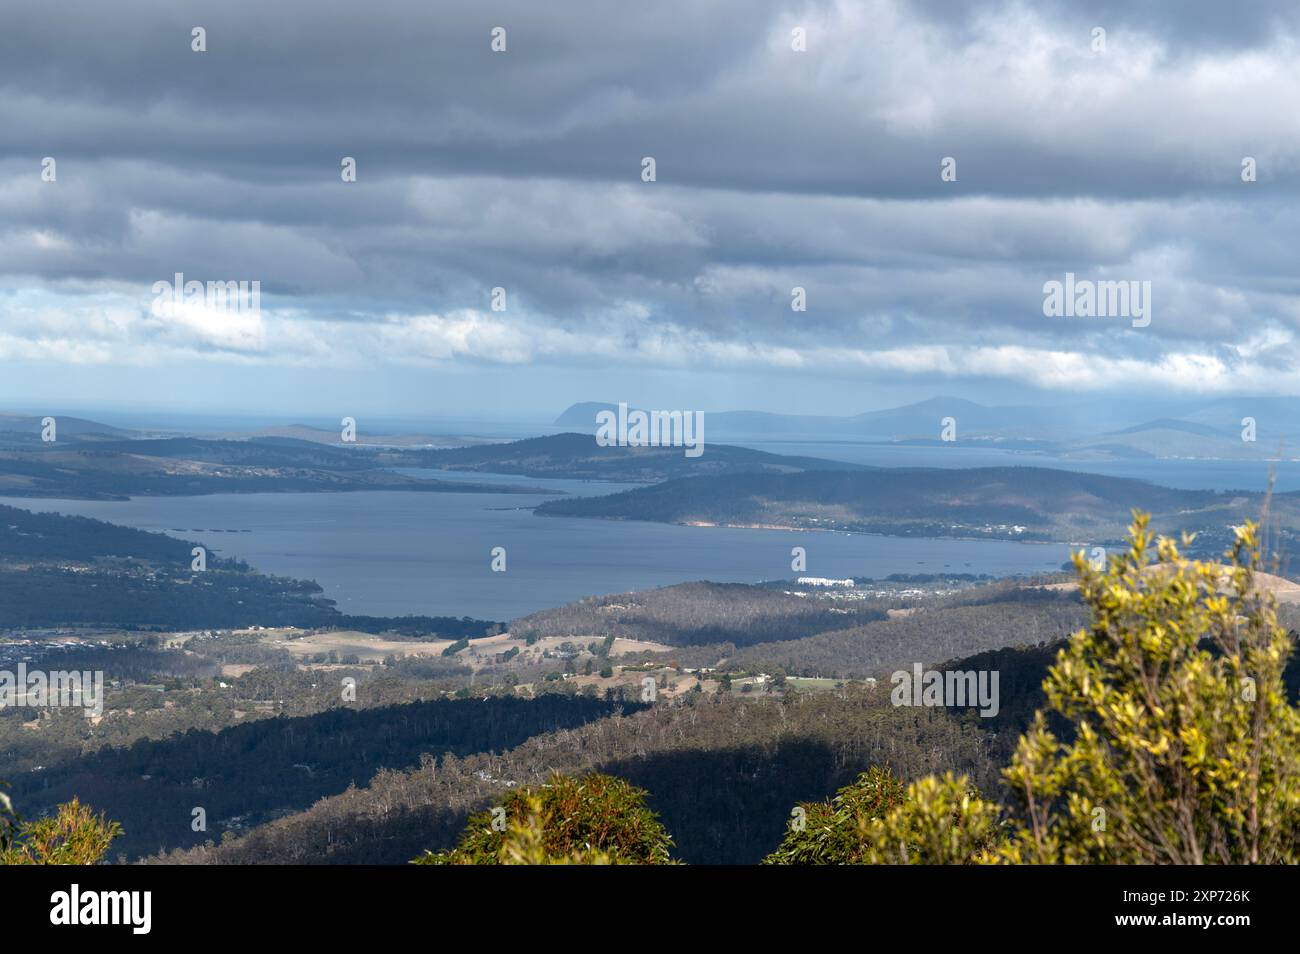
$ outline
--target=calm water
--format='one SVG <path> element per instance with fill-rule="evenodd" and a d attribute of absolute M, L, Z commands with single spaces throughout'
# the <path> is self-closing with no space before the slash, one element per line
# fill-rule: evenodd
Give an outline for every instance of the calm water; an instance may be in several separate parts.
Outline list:
<path fill-rule="evenodd" d="M 841 577 L 949 571 L 1003 575 L 1056 569 L 1068 558 L 1067 546 L 693 527 L 534 516 L 529 509 L 548 495 L 362 492 L 330 494 L 251 494 L 102 501 L 35 500 L 0 497 L 0 502 L 28 509 L 82 515 L 198 541 L 217 554 L 242 558 L 263 572 L 316 580 L 344 612 L 381 615 L 419 614 L 468 616 L 505 620 L 586 597 L 697 580 L 747 582 L 790 577 L 790 547 L 806 547 L 809 575 Z M 629 485 L 494 476 L 495 480 L 582 494 L 611 493 Z M 489 551 L 499 545 L 507 549 L 507 572 L 491 572 Z"/>

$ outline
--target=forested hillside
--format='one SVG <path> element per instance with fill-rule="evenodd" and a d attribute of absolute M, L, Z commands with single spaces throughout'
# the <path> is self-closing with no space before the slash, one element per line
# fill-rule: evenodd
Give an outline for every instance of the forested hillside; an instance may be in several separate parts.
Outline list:
<path fill-rule="evenodd" d="M 973 537 L 1025 540 L 1117 541 L 1123 538 L 1133 508 L 1151 512 L 1157 530 L 1200 530 L 1203 544 L 1221 551 L 1231 540 L 1230 525 L 1258 515 L 1264 498 L 1259 494 L 1171 489 L 1136 480 L 1033 467 L 957 469 L 898 468 L 849 471 L 808 471 L 792 474 L 753 473 L 681 479 L 611 495 L 548 501 L 536 509 L 543 516 L 575 516 L 740 526 L 769 526 L 939 537 Z M 1300 497 L 1277 494 L 1272 515 L 1288 539 L 1300 526 Z"/>
<path fill-rule="evenodd" d="M 512 635 L 528 638 L 556 637 L 602 639 L 609 635 L 676 646 L 703 645 L 728 642 L 740 646 L 776 640 L 798 639 L 816 633 L 885 618 L 885 608 L 875 601 L 832 600 L 820 594 L 796 595 L 776 589 L 746 585 L 696 582 L 650 590 L 588 598 L 556 609 L 543 610 L 512 622 Z"/>
<path fill-rule="evenodd" d="M 980 718 L 971 710 L 892 706 L 887 683 L 871 688 L 853 683 L 838 691 L 750 699 L 727 694 L 596 720 L 575 729 L 536 736 L 509 752 L 425 760 L 417 770 L 379 772 L 367 787 L 352 789 L 223 844 L 157 856 L 153 861 L 226 864 L 267 863 L 404 863 L 425 851 L 452 847 L 470 812 L 483 809 L 516 785 L 542 782 L 555 770 L 576 776 L 599 770 L 649 790 L 649 803 L 677 842 L 676 856 L 690 863 L 754 864 L 778 845 L 789 824 L 791 804 L 825 799 L 871 766 L 885 767 L 905 780 L 950 770 L 968 775 L 981 791 L 996 796 L 1002 789 L 1000 770 L 1043 700 L 1041 682 L 1061 643 L 1017 649 L 1000 649 L 945 664 L 944 669 L 999 671 L 1001 710 L 996 718 Z M 1286 682 L 1292 700 L 1300 693 L 1300 661 L 1292 659 Z"/>
<path fill-rule="evenodd" d="M 681 858 L 694 863 L 754 863 L 779 842 L 794 801 L 825 797 L 871 764 L 886 763 L 905 776 L 953 768 L 994 783 L 995 741 L 971 718 L 959 718 L 942 710 L 892 707 L 886 690 L 857 687 L 834 693 L 801 695 L 787 700 L 706 697 L 694 703 L 598 720 L 577 728 L 534 738 L 507 753 L 441 759 L 407 772 L 381 771 L 365 789 L 350 790 L 225 844 L 169 856 L 167 860 L 194 863 L 405 863 L 425 849 L 450 848 L 470 811 L 480 809 L 513 785 L 542 781 L 553 771 L 579 774 L 600 769 L 650 790 L 650 807 L 659 813 L 676 840 Z"/>
<path fill-rule="evenodd" d="M 164 848 L 194 845 L 307 806 L 354 785 L 365 785 L 379 769 L 399 769 L 418 764 L 423 753 L 466 755 L 512 748 L 533 735 L 572 729 L 617 710 L 614 704 L 588 698 L 550 695 L 534 700 L 503 698 L 425 702 L 359 709 L 342 706 L 311 716 L 261 719 L 215 732 L 194 729 L 165 739 L 143 740 L 124 748 L 106 748 L 9 779 L 13 796 L 30 814 L 75 797 L 123 824 L 123 834 L 114 849 L 130 857 Z M 193 832 L 191 811 L 202 806 L 209 822 L 206 832 Z"/>

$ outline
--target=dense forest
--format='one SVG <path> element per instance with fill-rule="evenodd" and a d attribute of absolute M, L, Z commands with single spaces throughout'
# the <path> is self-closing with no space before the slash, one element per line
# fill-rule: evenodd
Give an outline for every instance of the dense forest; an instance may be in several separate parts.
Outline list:
<path fill-rule="evenodd" d="M 673 646 L 672 660 L 685 666 L 849 679 L 875 678 L 916 662 L 934 663 L 1004 646 L 1029 646 L 1062 638 L 1085 623 L 1086 614 L 1076 592 L 1042 584 L 1060 584 L 1064 576 L 963 585 L 943 596 L 946 578 L 924 577 L 916 586 L 874 589 L 870 583 L 861 585 L 875 597 L 850 599 L 845 593 L 808 588 L 789 590 L 791 583 L 762 585 L 693 583 L 587 599 L 525 617 L 511 623 L 511 635 L 522 638 L 562 637 L 583 640 L 616 636 Z M 632 651 L 623 661 L 650 663 L 664 658 L 661 651 Z"/>
<path fill-rule="evenodd" d="M 469 814 L 491 804 L 516 785 L 541 783 L 554 771 L 578 775 L 599 771 L 621 778 L 649 791 L 648 803 L 677 841 L 676 856 L 690 863 L 754 864 L 781 842 L 793 803 L 823 800 L 872 766 L 884 767 L 905 780 L 949 770 L 967 775 L 980 790 L 994 797 L 1003 788 L 1000 773 L 1020 735 L 1043 704 L 1041 682 L 1062 643 L 1015 649 L 999 649 L 946 664 L 945 669 L 999 671 L 1001 710 L 996 718 L 980 718 L 971 710 L 892 706 L 888 687 L 851 683 L 832 693 L 791 693 L 782 697 L 688 696 L 686 703 L 595 720 L 576 728 L 535 736 L 509 752 L 425 759 L 410 771 L 380 770 L 365 788 L 353 788 L 224 843 L 159 855 L 152 860 L 174 863 L 404 863 L 425 851 L 452 848 Z M 1286 681 L 1293 700 L 1300 691 L 1300 661 L 1293 660 Z"/>
<path fill-rule="evenodd" d="M 261 719 L 215 732 L 194 729 L 161 740 L 141 740 L 126 748 L 107 748 L 9 779 L 13 796 L 31 815 L 75 796 L 122 824 L 124 834 L 114 848 L 129 857 L 158 850 L 197 844 L 309 805 L 354 785 L 365 785 L 380 768 L 397 769 L 418 764 L 423 753 L 463 755 L 508 749 L 535 735 L 572 729 L 624 707 L 595 699 L 551 695 L 532 700 L 500 698 L 422 702 L 358 709 L 343 706 L 311 716 Z M 191 831 L 191 811 L 196 806 L 204 808 L 208 819 L 206 832 Z"/>
<path fill-rule="evenodd" d="M 651 791 L 650 805 L 674 834 L 682 859 L 696 863 L 754 863 L 779 842 L 793 802 L 825 797 L 870 764 L 887 763 L 905 776 L 953 768 L 993 781 L 995 739 L 975 724 L 980 720 L 933 709 L 892 707 L 886 691 L 857 687 L 834 693 L 799 695 L 783 700 L 704 696 L 692 703 L 597 720 L 577 728 L 536 737 L 505 753 L 431 759 L 409 772 L 381 770 L 366 788 L 352 789 L 221 845 L 168 856 L 167 860 L 194 863 L 404 863 L 426 849 L 450 848 L 468 816 L 516 784 L 542 781 L 554 770 L 579 774 L 600 769 Z"/>
<path fill-rule="evenodd" d="M 99 626 L 126 629 L 184 630 L 198 628 L 236 628 L 256 625 L 349 629 L 414 637 L 473 638 L 501 630 L 501 623 L 468 618 L 415 616 L 393 617 L 352 616 L 338 612 L 316 583 L 243 571 L 212 569 L 199 573 L 168 567 L 107 560 L 90 568 L 38 566 L 16 569 L 0 566 L 0 617 L 7 627 Z"/>
<path fill-rule="evenodd" d="M 872 764 L 886 765 L 905 778 L 948 769 L 967 773 L 993 789 L 1009 746 L 1041 700 L 1040 681 L 1055 649 L 1035 646 L 951 664 L 956 668 L 997 666 L 1002 674 L 1002 711 L 996 719 L 981 719 L 972 712 L 892 706 L 887 688 L 848 684 L 839 691 L 744 698 L 735 694 L 688 696 L 683 703 L 598 719 L 576 728 L 535 736 L 508 752 L 425 759 L 419 768 L 403 772 L 382 769 L 365 788 L 354 788 L 222 844 L 166 856 L 165 860 L 208 863 L 403 863 L 423 850 L 449 848 L 469 815 L 515 785 L 543 780 L 552 772 L 608 772 L 650 791 L 650 803 L 676 838 L 680 858 L 693 863 L 754 863 L 779 842 L 792 803 L 826 797 Z"/>

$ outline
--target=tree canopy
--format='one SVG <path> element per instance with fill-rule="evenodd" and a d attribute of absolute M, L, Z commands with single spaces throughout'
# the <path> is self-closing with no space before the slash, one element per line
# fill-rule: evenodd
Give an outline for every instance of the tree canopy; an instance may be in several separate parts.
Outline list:
<path fill-rule="evenodd" d="M 498 808 L 471 815 L 460 842 L 455 849 L 436 854 L 427 851 L 416 864 L 669 864 L 673 841 L 655 815 L 645 804 L 646 792 L 610 775 L 593 774 L 578 778 L 556 774 L 541 786 L 516 788 L 507 794 Z"/>

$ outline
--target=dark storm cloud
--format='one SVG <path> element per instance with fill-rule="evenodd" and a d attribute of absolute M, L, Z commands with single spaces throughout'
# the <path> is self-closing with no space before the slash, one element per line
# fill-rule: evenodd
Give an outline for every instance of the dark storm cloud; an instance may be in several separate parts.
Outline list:
<path fill-rule="evenodd" d="M 700 186 L 931 197 L 938 157 L 957 155 L 965 165 L 959 189 L 1012 194 L 1169 194 L 1230 186 L 1248 136 L 1230 127 L 1214 133 L 1226 151 L 1217 157 L 1200 124 L 1174 125 L 1197 114 L 1193 103 L 1162 103 L 1164 74 L 1139 68 L 1148 41 L 1170 45 L 1160 60 L 1225 48 L 1234 54 L 1279 43 L 1274 21 L 1293 22 L 1281 5 L 1263 7 L 1225 34 L 1207 4 L 1169 3 L 1138 16 L 1121 4 L 1101 4 L 1094 19 L 1068 4 L 1050 4 L 1042 14 L 1007 4 L 899 6 L 745 2 L 612 5 L 605 3 L 458 5 L 238 1 L 219 4 L 142 3 L 125 10 L 93 2 L 9 8 L 0 14 L 0 88 L 5 92 L 8 152 L 176 161 L 259 180 L 326 173 L 342 154 L 359 155 L 369 176 L 462 173 L 624 180 L 644 153 L 662 159 L 665 181 Z M 1020 67 L 1005 58 L 1030 55 L 1046 31 L 1066 26 L 1046 52 L 1045 76 L 1068 77 L 1055 102 L 1003 101 Z M 1114 25 L 1107 56 L 1091 53 L 1087 24 L 1098 18 Z M 1281 98 L 1252 108 L 1290 131 L 1296 126 Z M 809 54 L 790 55 L 788 29 L 802 23 L 809 32 Z M 508 30 L 509 53 L 491 53 L 487 32 L 498 24 Z M 188 32 L 197 24 L 208 29 L 208 53 L 191 53 Z M 1176 106 L 1181 117 L 1143 109 Z"/>
<path fill-rule="evenodd" d="M 172 347 L 260 360 L 323 360 L 363 351 L 371 360 L 628 361 L 1016 376 L 1047 386 L 1103 386 L 1149 367 L 1169 387 L 1222 382 L 1287 363 L 1300 313 L 1295 267 L 1300 146 L 1294 5 L 1264 2 L 1230 15 L 1220 3 L 707 3 L 344 3 L 234 1 L 214 5 L 58 3 L 0 8 L 0 287 L 15 290 L 0 354 L 50 353 L 84 322 L 80 345 L 118 361 Z M 261 280 L 269 314 L 229 329 L 199 314 L 170 328 L 144 318 L 152 283 L 180 271 L 193 278 Z M 1156 316 L 1150 327 L 1044 319 L 1041 286 L 1066 274 L 1153 282 Z M 510 290 L 508 313 L 487 310 L 493 286 Z M 360 181 L 340 182 L 341 157 L 357 158 Z M 58 183 L 40 182 L 42 156 L 58 159 Z M 641 157 L 656 158 L 659 182 L 639 181 Z M 506 27 L 509 52 L 491 52 L 489 30 Z M 1258 159 L 1259 182 L 1241 182 L 1242 157 Z M 809 311 L 790 312 L 792 287 L 807 288 Z M 957 157 L 958 181 L 940 182 L 942 157 Z M 190 51 L 193 26 L 207 28 L 208 53 Z M 808 52 L 790 50 L 792 28 L 807 29 Z M 1090 48 L 1092 27 L 1107 29 L 1105 52 Z"/>

